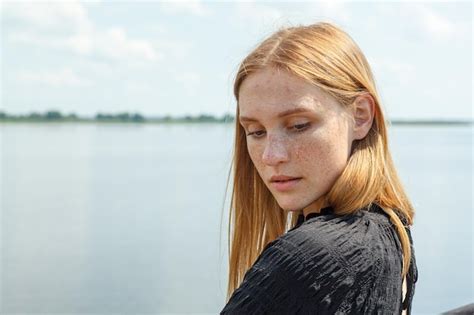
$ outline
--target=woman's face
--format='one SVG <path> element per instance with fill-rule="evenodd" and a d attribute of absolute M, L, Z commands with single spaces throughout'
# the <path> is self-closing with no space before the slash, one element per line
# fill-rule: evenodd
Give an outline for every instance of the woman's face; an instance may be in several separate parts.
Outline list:
<path fill-rule="evenodd" d="M 270 66 L 247 77 L 242 83 L 239 93 L 239 121 L 246 133 L 248 153 L 260 176 L 279 204 L 285 211 L 319 212 L 320 205 L 318 199 L 327 193 L 346 166 L 353 141 L 352 122 L 348 113 L 333 97 L 302 79 L 282 70 Z M 292 177 L 298 179 L 285 182 L 272 182 L 272 177 L 280 175 Z M 302 111 L 289 112 L 297 109 Z"/>

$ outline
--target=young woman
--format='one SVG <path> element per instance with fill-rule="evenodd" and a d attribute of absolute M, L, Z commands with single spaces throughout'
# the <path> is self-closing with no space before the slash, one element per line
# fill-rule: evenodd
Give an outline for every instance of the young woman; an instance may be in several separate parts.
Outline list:
<path fill-rule="evenodd" d="M 220 314 L 395 314 L 410 313 L 415 284 L 418 274 L 409 226 L 413 224 L 414 210 L 397 175 L 388 147 L 386 123 L 370 66 L 360 49 L 347 33 L 331 23 L 322 22 L 312 25 L 281 29 L 262 42 L 242 61 L 235 80 L 234 91 L 237 102 L 233 167 L 233 186 L 229 227 L 229 276 L 227 302 Z"/>

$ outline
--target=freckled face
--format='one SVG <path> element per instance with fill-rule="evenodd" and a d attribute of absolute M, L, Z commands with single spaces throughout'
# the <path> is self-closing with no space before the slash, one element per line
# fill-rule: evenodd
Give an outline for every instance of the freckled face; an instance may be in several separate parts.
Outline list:
<path fill-rule="evenodd" d="M 319 88 L 288 72 L 271 67 L 267 67 L 247 77 L 242 83 L 239 93 L 239 120 L 246 133 L 247 147 L 249 155 L 257 171 L 281 207 L 287 211 L 298 211 L 303 209 L 308 212 L 320 209 L 312 209 L 319 198 L 328 192 L 337 178 L 343 171 L 347 163 L 353 139 L 352 128 L 352 121 L 343 107 L 332 97 Z M 302 178 L 289 188 L 282 189 L 269 181 L 273 175 L 283 175 Z M 300 107 L 307 111 L 278 117 L 282 112 Z M 245 117 L 254 119 L 248 121 Z"/>

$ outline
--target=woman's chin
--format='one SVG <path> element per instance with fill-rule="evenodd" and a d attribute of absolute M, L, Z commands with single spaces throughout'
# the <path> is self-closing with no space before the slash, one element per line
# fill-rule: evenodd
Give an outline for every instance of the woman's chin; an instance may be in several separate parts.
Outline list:
<path fill-rule="evenodd" d="M 296 202 L 290 202 L 287 201 L 283 202 L 278 202 L 279 205 L 284 211 L 289 212 L 300 211 L 302 207 L 300 203 Z"/>

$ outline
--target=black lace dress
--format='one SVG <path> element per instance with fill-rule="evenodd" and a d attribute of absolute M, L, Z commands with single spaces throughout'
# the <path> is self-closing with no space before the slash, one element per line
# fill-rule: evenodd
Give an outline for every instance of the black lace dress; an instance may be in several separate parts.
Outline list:
<path fill-rule="evenodd" d="M 267 245 L 252 267 L 246 272 L 242 284 L 234 292 L 220 314 L 401 314 L 404 308 L 410 314 L 418 273 L 410 228 L 406 228 L 411 244 L 412 254 L 407 281 L 407 291 L 404 301 L 402 294 L 402 256 L 401 245 L 394 225 L 390 222 L 389 217 L 378 205 L 374 204 L 369 208 L 360 210 L 353 214 L 342 216 L 335 215 L 330 207 L 322 209 L 320 213 L 310 213 L 305 217 L 300 214 L 296 225 L 286 233 Z"/>

